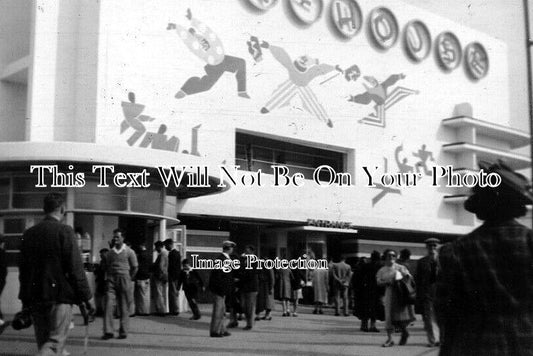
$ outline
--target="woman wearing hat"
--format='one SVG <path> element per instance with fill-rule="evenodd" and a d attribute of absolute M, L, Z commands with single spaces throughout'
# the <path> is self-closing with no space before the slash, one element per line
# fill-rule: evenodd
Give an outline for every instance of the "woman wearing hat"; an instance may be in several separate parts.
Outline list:
<path fill-rule="evenodd" d="M 533 239 L 531 230 L 513 220 L 526 214 L 526 206 L 533 202 L 527 180 L 521 175 L 514 172 L 502 162 L 492 165 L 480 161 L 480 167 L 487 173 L 497 173 L 501 178 L 501 184 L 496 188 L 476 186 L 473 190 L 473 194 L 465 203 L 465 209 L 475 214 L 479 219 L 484 221 L 482 225 L 467 235 L 441 248 L 439 256 L 440 269 L 437 278 L 437 296 L 435 308 L 444 332 L 444 337 L 441 341 L 441 355 L 533 355 Z"/>
<path fill-rule="evenodd" d="M 385 287 L 385 294 L 383 298 L 383 302 L 385 311 L 385 326 L 387 333 L 387 341 L 381 346 L 386 347 L 393 346 L 392 333 L 395 327 L 401 329 L 401 334 L 400 345 L 405 345 L 409 336 L 407 327 L 411 322 L 415 320 L 414 313 L 412 305 L 406 304 L 402 301 L 398 292 L 397 283 L 404 278 L 412 278 L 408 270 L 405 266 L 396 263 L 396 252 L 391 249 L 387 249 L 384 253 L 385 265 L 377 272 L 376 276 L 377 284 Z"/>

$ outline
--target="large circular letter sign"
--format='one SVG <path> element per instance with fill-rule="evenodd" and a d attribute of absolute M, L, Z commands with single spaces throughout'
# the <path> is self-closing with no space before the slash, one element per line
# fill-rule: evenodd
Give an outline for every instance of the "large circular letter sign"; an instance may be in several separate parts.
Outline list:
<path fill-rule="evenodd" d="M 403 37 L 404 45 L 406 52 L 411 59 L 417 62 L 424 60 L 429 54 L 431 49 L 431 36 L 429 31 L 426 25 L 420 21 L 415 20 L 408 23 L 405 28 Z"/>
<path fill-rule="evenodd" d="M 322 13 L 323 9 L 323 0 L 289 0 L 290 6 L 295 16 L 302 22 L 309 25 L 317 21 L 320 17 Z"/>
<path fill-rule="evenodd" d="M 383 49 L 390 49 L 396 42 L 399 35 L 399 27 L 396 19 L 392 12 L 386 8 L 380 7 L 371 11 L 369 18 L 369 27 L 371 38 L 377 46 Z"/>
<path fill-rule="evenodd" d="M 277 4 L 278 0 L 249 0 L 250 3 L 255 7 L 259 9 L 264 11 L 269 10 Z"/>
<path fill-rule="evenodd" d="M 359 32 L 362 27 L 362 13 L 359 6 L 355 0 L 334 0 L 331 4 L 331 18 L 337 30 L 344 36 L 348 38 L 354 37 Z"/>
<path fill-rule="evenodd" d="M 460 42 L 454 34 L 450 32 L 443 32 L 437 37 L 436 42 L 436 53 L 438 61 L 443 69 L 447 71 L 451 71 L 458 67 L 461 61 L 462 54 L 462 50 Z"/>
<path fill-rule="evenodd" d="M 484 47 L 479 43 L 475 42 L 467 45 L 465 49 L 465 64 L 467 72 L 472 79 L 478 80 L 486 76 L 488 72 L 489 66 L 489 59 Z"/>

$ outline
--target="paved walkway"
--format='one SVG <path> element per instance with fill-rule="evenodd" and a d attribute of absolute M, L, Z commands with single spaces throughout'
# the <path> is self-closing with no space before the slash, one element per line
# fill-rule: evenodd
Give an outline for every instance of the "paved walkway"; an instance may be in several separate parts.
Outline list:
<path fill-rule="evenodd" d="M 383 329 L 379 334 L 359 332 L 359 321 L 354 317 L 334 317 L 330 308 L 326 310 L 327 315 L 313 315 L 309 307 L 302 307 L 298 317 L 282 317 L 279 311 L 274 312 L 272 321 L 259 321 L 251 332 L 242 330 L 243 321 L 238 329 L 229 329 L 233 335 L 223 338 L 209 338 L 210 305 L 202 305 L 203 318 L 197 321 L 189 321 L 190 313 L 184 313 L 177 317 L 136 317 L 131 319 L 131 330 L 127 340 L 112 339 L 107 341 L 99 340 L 102 333 L 102 319 L 98 317 L 95 322 L 90 324 L 88 355 L 100 356 L 115 355 L 278 355 L 286 356 L 299 355 L 319 356 L 324 355 L 396 355 L 436 356 L 439 349 L 426 347 L 426 340 L 420 319 L 410 329 L 411 336 L 406 346 L 380 347 L 386 338 Z M 9 327 L 0 337 L 0 355 L 33 355 L 36 350 L 33 337 L 33 328 L 18 332 Z M 67 342 L 67 348 L 73 356 L 83 355 L 84 329 L 81 317 L 77 315 L 75 325 Z M 399 340 L 399 335 L 395 335 L 395 342 Z M 378 328 L 382 328 L 382 324 L 378 324 Z"/>

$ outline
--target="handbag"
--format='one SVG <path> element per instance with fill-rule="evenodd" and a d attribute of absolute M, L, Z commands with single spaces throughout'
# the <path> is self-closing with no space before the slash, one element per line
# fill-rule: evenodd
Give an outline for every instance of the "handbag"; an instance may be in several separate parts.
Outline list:
<path fill-rule="evenodd" d="M 415 284 L 412 278 L 408 276 L 404 276 L 401 280 L 397 281 L 397 286 L 399 294 L 399 301 L 401 305 L 410 305 L 415 304 L 416 300 L 416 291 Z"/>

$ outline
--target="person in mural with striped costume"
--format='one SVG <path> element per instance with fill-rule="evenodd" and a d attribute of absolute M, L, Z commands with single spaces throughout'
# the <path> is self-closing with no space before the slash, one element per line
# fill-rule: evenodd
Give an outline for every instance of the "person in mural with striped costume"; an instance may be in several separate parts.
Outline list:
<path fill-rule="evenodd" d="M 303 105 L 303 109 L 313 115 L 318 119 L 326 123 L 330 127 L 334 126 L 331 120 L 313 92 L 309 87 L 310 82 L 318 76 L 324 75 L 336 70 L 342 73 L 344 72 L 340 67 L 322 63 L 317 59 L 304 55 L 292 60 L 286 51 L 282 48 L 277 46 L 271 45 L 267 42 L 263 41 L 261 47 L 269 49 L 275 59 L 288 70 L 289 78 L 278 86 L 274 91 L 270 99 L 261 110 L 261 113 L 266 114 L 276 109 L 289 105 L 291 101 L 295 96 L 299 96 Z"/>
<path fill-rule="evenodd" d="M 192 77 L 187 80 L 175 96 L 176 99 L 181 99 L 187 96 L 203 92 L 210 90 L 225 72 L 235 73 L 237 84 L 238 96 L 249 99 L 246 89 L 246 63 L 244 59 L 225 54 L 222 43 L 216 34 L 208 27 L 197 19 L 193 17 L 189 8 L 186 17 L 190 22 L 190 26 L 188 29 L 178 24 L 168 23 L 167 30 L 176 29 L 177 33 L 184 43 L 193 54 L 202 60 L 207 63 L 204 68 L 206 75 L 199 77 Z"/>

